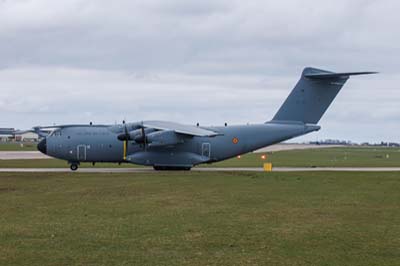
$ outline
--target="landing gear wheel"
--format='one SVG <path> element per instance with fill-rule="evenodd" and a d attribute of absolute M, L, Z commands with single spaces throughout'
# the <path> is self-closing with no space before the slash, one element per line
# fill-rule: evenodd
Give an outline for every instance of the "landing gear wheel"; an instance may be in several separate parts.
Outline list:
<path fill-rule="evenodd" d="M 70 168 L 72 171 L 76 171 L 78 168 L 78 164 L 74 164 L 74 163 L 70 165 Z"/>

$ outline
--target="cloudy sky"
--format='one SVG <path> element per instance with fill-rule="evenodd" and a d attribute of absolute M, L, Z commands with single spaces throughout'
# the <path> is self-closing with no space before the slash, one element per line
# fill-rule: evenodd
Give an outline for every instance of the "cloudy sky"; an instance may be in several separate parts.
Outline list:
<path fill-rule="evenodd" d="M 214 125 L 264 122 L 270 120 L 297 81 L 304 66 L 312 66 L 335 71 L 380 71 L 379 75 L 353 77 L 346 85 L 321 121 L 322 130 L 299 140 L 311 140 L 329 138 L 348 139 L 356 141 L 400 141 L 400 15 L 400 1 L 393 0 L 277 1 L 255 0 L 251 1 L 221 0 L 190 1 L 186 0 L 149 0 L 143 1 L 121 0 L 0 0 L 0 127 L 13 127 L 24 129 L 36 125 L 71 123 L 114 123 L 122 120 L 135 121 L 150 119 L 161 119 L 191 124 Z"/>

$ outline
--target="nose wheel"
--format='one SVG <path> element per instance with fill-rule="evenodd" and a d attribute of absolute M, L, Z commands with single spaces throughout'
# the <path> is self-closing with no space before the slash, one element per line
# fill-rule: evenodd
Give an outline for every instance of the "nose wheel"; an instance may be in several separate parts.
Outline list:
<path fill-rule="evenodd" d="M 76 171 L 78 168 L 78 164 L 74 163 L 72 163 L 70 164 L 70 168 L 72 171 Z"/>

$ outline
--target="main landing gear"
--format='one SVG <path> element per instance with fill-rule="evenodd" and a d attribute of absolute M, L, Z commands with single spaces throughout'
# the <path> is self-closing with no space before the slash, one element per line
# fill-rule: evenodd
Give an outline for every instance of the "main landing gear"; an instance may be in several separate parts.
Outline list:
<path fill-rule="evenodd" d="M 191 167 L 174 166 L 153 166 L 154 170 L 159 171 L 187 171 L 191 170 Z"/>

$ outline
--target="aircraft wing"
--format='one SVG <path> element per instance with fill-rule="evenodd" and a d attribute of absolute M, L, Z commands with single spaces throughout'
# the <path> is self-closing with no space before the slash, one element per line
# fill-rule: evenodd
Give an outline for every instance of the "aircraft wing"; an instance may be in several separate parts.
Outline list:
<path fill-rule="evenodd" d="M 33 128 L 46 129 L 60 129 L 74 127 L 89 127 L 92 125 L 88 124 L 65 124 L 63 125 L 44 126 L 37 126 Z M 99 127 L 108 127 L 111 125 L 103 125 L 97 124 L 94 126 Z"/>
<path fill-rule="evenodd" d="M 143 126 L 147 128 L 153 128 L 159 130 L 172 130 L 176 132 L 176 133 L 194 136 L 210 137 L 220 135 L 220 133 L 210 130 L 195 126 L 179 124 L 179 123 L 164 121 L 143 121 Z"/>

